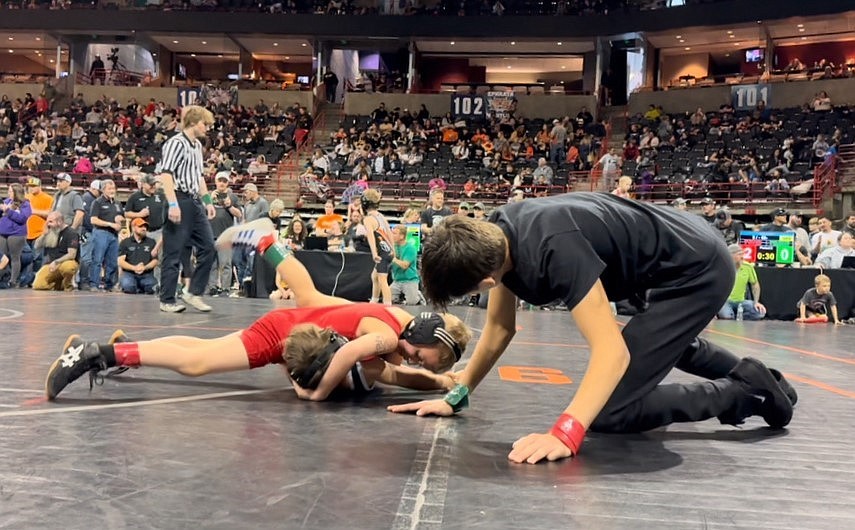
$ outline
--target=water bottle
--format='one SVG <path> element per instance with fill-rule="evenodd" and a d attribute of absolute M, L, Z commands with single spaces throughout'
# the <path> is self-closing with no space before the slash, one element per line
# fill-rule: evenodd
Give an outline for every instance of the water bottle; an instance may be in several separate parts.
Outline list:
<path fill-rule="evenodd" d="M 741 321 L 743 320 L 744 312 L 744 306 L 740 303 L 738 306 L 736 314 L 736 319 L 737 321 Z"/>

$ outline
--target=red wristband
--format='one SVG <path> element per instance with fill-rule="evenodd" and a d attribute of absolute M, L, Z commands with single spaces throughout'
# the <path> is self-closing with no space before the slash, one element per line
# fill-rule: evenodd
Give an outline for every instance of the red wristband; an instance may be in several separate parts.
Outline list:
<path fill-rule="evenodd" d="M 577 454 L 585 435 L 586 431 L 585 427 L 577 420 L 568 414 L 564 413 L 558 419 L 549 432 L 572 450 L 573 455 Z"/>
<path fill-rule="evenodd" d="M 257 252 L 262 255 L 268 248 L 274 244 L 278 240 L 274 234 L 269 234 L 262 237 L 259 241 L 257 245 Z"/>

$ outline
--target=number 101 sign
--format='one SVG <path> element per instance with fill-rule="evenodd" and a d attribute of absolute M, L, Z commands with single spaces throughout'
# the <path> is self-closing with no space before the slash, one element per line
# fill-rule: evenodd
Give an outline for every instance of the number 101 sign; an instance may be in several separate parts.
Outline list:
<path fill-rule="evenodd" d="M 754 110 L 760 101 L 764 101 L 767 108 L 770 108 L 771 85 L 766 84 L 758 84 L 754 85 L 735 85 L 731 87 L 732 105 L 736 111 L 745 110 Z"/>

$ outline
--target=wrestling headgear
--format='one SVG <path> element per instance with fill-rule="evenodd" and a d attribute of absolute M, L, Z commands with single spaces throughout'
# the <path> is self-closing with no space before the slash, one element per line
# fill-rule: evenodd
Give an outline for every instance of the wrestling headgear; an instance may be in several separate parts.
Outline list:
<path fill-rule="evenodd" d="M 301 372 L 294 370 L 289 372 L 290 376 L 296 384 L 305 389 L 315 389 L 319 384 L 326 369 L 331 361 L 333 356 L 342 346 L 348 342 L 348 339 L 332 331 L 330 339 L 324 349 L 306 369 Z"/>
<path fill-rule="evenodd" d="M 452 336 L 445 328 L 445 323 L 441 315 L 431 312 L 422 312 L 409 323 L 402 332 L 400 338 L 404 339 L 412 344 L 421 344 L 430 345 L 441 342 L 451 349 L 455 357 L 455 361 L 459 361 L 462 355 L 462 350 L 456 341 Z"/>

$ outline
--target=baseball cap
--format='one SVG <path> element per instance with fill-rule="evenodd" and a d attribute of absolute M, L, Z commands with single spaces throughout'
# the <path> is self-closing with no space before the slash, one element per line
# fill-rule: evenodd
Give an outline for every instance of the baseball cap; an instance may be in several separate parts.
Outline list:
<path fill-rule="evenodd" d="M 243 191 L 250 191 L 257 192 L 258 190 L 257 186 L 253 183 L 248 183 L 243 187 Z"/>
<path fill-rule="evenodd" d="M 464 209 L 469 210 L 470 208 L 470 206 L 468 202 L 464 201 L 459 203 L 459 209 Z"/>
<path fill-rule="evenodd" d="M 137 227 L 140 226 L 144 226 L 148 227 L 148 224 L 146 220 L 142 218 L 136 218 L 131 222 L 131 226 Z"/>
<path fill-rule="evenodd" d="M 715 204 L 715 201 L 710 197 L 705 197 L 701 200 L 701 204 Z"/>
<path fill-rule="evenodd" d="M 773 217 L 782 216 L 787 216 L 789 215 L 786 209 L 779 207 L 772 212 Z"/>
<path fill-rule="evenodd" d="M 473 206 L 474 209 L 481 210 L 485 210 L 485 206 L 483 202 L 476 202 Z"/>
<path fill-rule="evenodd" d="M 228 171 L 221 171 L 216 174 L 215 181 L 220 181 L 229 182 L 231 173 Z"/>
<path fill-rule="evenodd" d="M 61 172 L 56 175 L 56 180 L 59 181 L 63 181 L 72 182 L 72 178 L 69 174 L 65 172 Z"/>
<path fill-rule="evenodd" d="M 101 180 L 96 179 L 90 182 L 89 188 L 96 190 L 101 190 L 102 186 Z"/>
<path fill-rule="evenodd" d="M 676 206 L 682 206 L 687 204 L 687 200 L 683 198 L 677 198 L 673 201 L 673 205 Z"/>
<path fill-rule="evenodd" d="M 735 244 L 730 244 L 728 247 L 728 251 L 732 254 L 741 254 L 743 253 L 743 249 L 739 244 L 733 243 Z"/>
<path fill-rule="evenodd" d="M 145 174 L 140 177 L 140 182 L 143 183 L 150 185 L 155 185 L 157 181 L 154 175 L 146 174 Z"/>
<path fill-rule="evenodd" d="M 35 177 L 29 177 L 27 180 L 26 185 L 29 186 L 41 186 L 41 181 L 39 178 Z"/>

